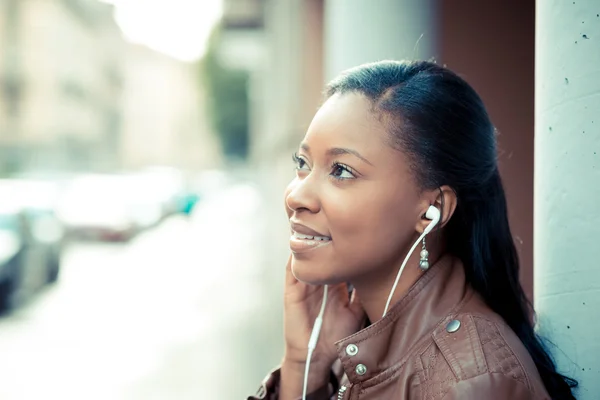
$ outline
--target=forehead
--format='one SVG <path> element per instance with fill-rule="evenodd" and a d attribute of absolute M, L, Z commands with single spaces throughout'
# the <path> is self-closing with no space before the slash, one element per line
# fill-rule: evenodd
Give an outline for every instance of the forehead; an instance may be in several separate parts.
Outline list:
<path fill-rule="evenodd" d="M 318 111 L 310 125 L 304 140 L 312 149 L 320 148 L 324 151 L 331 147 L 345 147 L 352 148 L 358 151 L 364 156 L 374 162 L 385 153 L 397 153 L 389 146 L 388 134 L 385 126 L 372 111 L 372 104 L 365 96 L 355 93 L 340 95 L 335 95 L 329 98 Z"/>

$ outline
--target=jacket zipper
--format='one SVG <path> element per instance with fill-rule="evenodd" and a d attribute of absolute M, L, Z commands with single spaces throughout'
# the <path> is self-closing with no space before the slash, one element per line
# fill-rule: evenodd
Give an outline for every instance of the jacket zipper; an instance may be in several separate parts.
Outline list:
<path fill-rule="evenodd" d="M 347 389 L 348 388 L 344 385 L 342 385 L 339 389 L 337 398 L 339 399 L 337 400 L 343 400 L 345 392 Z"/>

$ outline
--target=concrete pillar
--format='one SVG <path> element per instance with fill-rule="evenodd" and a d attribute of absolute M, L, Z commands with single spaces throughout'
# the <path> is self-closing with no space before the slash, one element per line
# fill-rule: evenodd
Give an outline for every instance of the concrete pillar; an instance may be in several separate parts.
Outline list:
<path fill-rule="evenodd" d="M 540 332 L 555 344 L 556 348 L 552 347 L 560 371 L 580 380 L 580 387 L 576 397 L 581 400 L 597 399 L 600 392 L 600 264 L 600 135 L 600 6 L 597 0 L 579 0 L 573 1 L 545 0 L 537 2 L 536 51 L 535 114 L 534 255 L 534 293 Z"/>
<path fill-rule="evenodd" d="M 429 59 L 436 55 L 436 37 L 437 33 L 436 0 L 379 0 L 375 2 L 371 0 L 325 0 L 325 79 L 330 80 L 343 70 L 363 63 L 389 59 Z"/>

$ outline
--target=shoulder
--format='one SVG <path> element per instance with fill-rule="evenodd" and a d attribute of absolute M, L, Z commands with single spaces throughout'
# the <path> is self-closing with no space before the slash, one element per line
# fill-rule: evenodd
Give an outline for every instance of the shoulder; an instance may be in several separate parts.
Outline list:
<path fill-rule="evenodd" d="M 423 370 L 422 382 L 427 388 L 427 398 L 435 399 L 476 398 L 502 399 L 510 397 L 514 400 L 529 399 L 544 399 L 545 390 L 537 372 L 535 365 L 521 342 L 500 317 L 490 311 L 485 313 L 473 312 L 463 312 L 447 319 L 435 329 L 432 335 L 433 343 L 421 355 Z"/>
<path fill-rule="evenodd" d="M 433 333 L 434 341 L 458 380 L 463 380 L 487 373 L 498 373 L 517 381 L 530 388 L 529 379 L 524 366 L 502 331 L 503 323 L 487 316 L 465 313 L 456 316 L 447 323 L 439 327 Z"/>
<path fill-rule="evenodd" d="M 482 398 L 489 400 L 503 400 L 507 399 L 516 400 L 550 400 L 550 398 L 536 393 L 521 383 L 499 373 L 487 373 L 464 380 L 459 381 L 452 385 L 446 393 L 439 399 L 444 400 L 478 400 Z"/>

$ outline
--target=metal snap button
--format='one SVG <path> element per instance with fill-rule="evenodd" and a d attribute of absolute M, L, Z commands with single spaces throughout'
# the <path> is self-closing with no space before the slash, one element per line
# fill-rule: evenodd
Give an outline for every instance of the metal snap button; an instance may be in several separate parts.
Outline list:
<path fill-rule="evenodd" d="M 358 352 L 358 346 L 354 344 L 350 344 L 346 347 L 346 351 L 347 355 L 352 356 L 356 355 Z"/>
<path fill-rule="evenodd" d="M 358 375 L 363 375 L 367 372 L 367 368 L 366 366 L 362 364 L 358 364 L 355 369 L 355 370 Z"/>
<path fill-rule="evenodd" d="M 446 327 L 447 332 L 452 333 L 456 332 L 459 328 L 460 328 L 461 324 L 459 320 L 453 320 L 449 322 Z"/>

